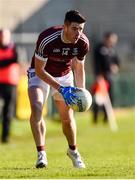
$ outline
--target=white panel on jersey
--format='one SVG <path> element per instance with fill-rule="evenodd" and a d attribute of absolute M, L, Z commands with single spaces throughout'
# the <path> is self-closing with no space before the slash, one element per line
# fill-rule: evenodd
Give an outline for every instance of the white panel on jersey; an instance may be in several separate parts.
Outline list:
<path fill-rule="evenodd" d="M 46 62 L 48 59 L 49 58 L 46 58 L 42 57 L 35 53 L 35 57 L 38 59 Z"/>

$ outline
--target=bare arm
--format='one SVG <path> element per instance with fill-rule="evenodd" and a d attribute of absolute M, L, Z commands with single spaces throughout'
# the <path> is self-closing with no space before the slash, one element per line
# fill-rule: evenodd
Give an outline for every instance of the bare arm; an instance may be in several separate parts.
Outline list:
<path fill-rule="evenodd" d="M 76 86 L 81 88 L 85 88 L 85 68 L 84 67 L 85 59 L 82 61 L 81 61 L 76 58 L 74 59 L 73 60 L 73 69 L 75 78 Z"/>
<path fill-rule="evenodd" d="M 35 57 L 35 71 L 38 76 L 44 81 L 52 87 L 58 90 L 60 86 L 58 82 L 47 72 L 46 72 L 44 68 L 45 68 L 46 64 L 46 62 L 38 59 L 38 58 Z"/>

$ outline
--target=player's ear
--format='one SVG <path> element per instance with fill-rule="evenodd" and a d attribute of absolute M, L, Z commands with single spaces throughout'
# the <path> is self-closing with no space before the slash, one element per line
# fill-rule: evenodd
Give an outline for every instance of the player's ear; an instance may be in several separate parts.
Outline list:
<path fill-rule="evenodd" d="M 67 23 L 64 23 L 63 28 L 66 33 L 67 31 L 67 27 L 68 29 Z"/>
<path fill-rule="evenodd" d="M 65 27 L 68 27 L 71 23 L 69 21 L 65 21 L 64 24 Z"/>

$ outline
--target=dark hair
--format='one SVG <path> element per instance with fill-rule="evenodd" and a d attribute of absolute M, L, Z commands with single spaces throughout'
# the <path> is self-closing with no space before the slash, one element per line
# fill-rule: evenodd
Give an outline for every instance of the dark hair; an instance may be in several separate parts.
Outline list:
<path fill-rule="evenodd" d="M 80 23 L 78 24 L 85 23 L 86 22 L 85 18 L 78 12 L 80 11 L 75 10 L 71 10 L 69 11 L 65 14 L 65 18 L 64 23 L 68 23 L 75 22 Z"/>

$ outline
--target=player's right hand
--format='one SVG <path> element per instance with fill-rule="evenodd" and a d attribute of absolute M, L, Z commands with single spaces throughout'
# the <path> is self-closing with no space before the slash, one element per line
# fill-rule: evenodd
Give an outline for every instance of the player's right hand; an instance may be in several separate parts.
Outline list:
<path fill-rule="evenodd" d="M 78 98 L 77 94 L 76 96 L 74 92 L 79 88 L 75 87 L 68 86 L 66 87 L 60 86 L 59 91 L 58 89 L 59 93 L 61 93 L 67 105 L 70 105 L 75 104 L 75 99 L 77 99 Z"/>

